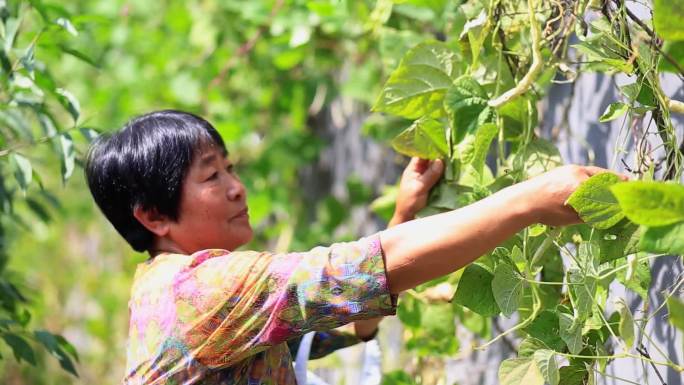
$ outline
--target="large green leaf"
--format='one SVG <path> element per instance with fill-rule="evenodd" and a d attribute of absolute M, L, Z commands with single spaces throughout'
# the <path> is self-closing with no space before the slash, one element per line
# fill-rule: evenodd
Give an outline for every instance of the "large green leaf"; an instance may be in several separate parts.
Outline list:
<path fill-rule="evenodd" d="M 511 264 L 505 263 L 501 263 L 495 268 L 494 277 L 491 283 L 491 286 L 495 300 L 502 312 L 506 317 L 510 317 L 518 308 L 523 295 L 524 280 L 521 274 Z"/>
<path fill-rule="evenodd" d="M 583 182 L 568 199 L 567 203 L 573 207 L 584 221 L 600 229 L 606 229 L 611 227 L 621 220 L 624 216 L 618 203 L 609 188 L 621 181 L 617 175 L 608 172 L 595 175 Z"/>
<path fill-rule="evenodd" d="M 611 189 L 618 201 L 625 215 L 632 221 L 638 224 L 648 226 L 663 226 L 672 224 L 677 222 L 684 221 L 684 186 L 680 184 L 670 183 L 639 181 L 614 184 Z"/>
<path fill-rule="evenodd" d="M 547 349 L 543 349 L 535 352 L 533 357 L 534 357 L 535 362 L 547 384 L 552 385 L 557 385 L 560 381 L 558 367 L 555 357 L 555 353 L 552 351 Z"/>
<path fill-rule="evenodd" d="M 681 23 L 684 18 L 684 3 L 680 0 L 654 0 L 653 4 L 654 10 L 654 19 L 653 21 L 656 33 L 665 40 L 684 40 L 684 30 Z"/>
<path fill-rule="evenodd" d="M 492 282 L 494 275 L 485 267 L 477 263 L 474 263 L 465 268 L 461 277 L 456 291 L 452 301 L 457 304 L 461 305 L 468 308 L 474 312 L 484 316 L 491 316 L 498 315 L 500 311 L 492 291 Z"/>
<path fill-rule="evenodd" d="M 446 131 L 443 124 L 437 120 L 427 119 L 422 119 L 416 121 L 408 128 L 393 139 L 392 145 L 397 152 L 410 156 L 414 156 L 426 159 L 444 158 L 448 152 L 448 148 L 446 135 Z"/>
<path fill-rule="evenodd" d="M 536 361 L 532 358 L 515 358 L 504 360 L 500 365 L 498 374 L 500 385 L 544 385 L 544 378 L 537 365 Z"/>
<path fill-rule="evenodd" d="M 642 237 L 639 246 L 641 250 L 654 253 L 664 253 L 680 255 L 684 254 L 684 222 L 680 222 L 678 223 L 662 226 L 651 227 L 647 228 Z"/>
<path fill-rule="evenodd" d="M 391 75 L 374 105 L 373 110 L 389 113 L 411 119 L 415 119 L 425 115 L 434 116 L 441 115 L 442 104 L 447 91 L 451 86 L 456 73 L 459 72 L 458 55 L 444 43 L 432 41 L 420 44 L 408 52 L 398 67 Z"/>
<path fill-rule="evenodd" d="M 467 133 L 474 133 L 477 128 L 488 122 L 494 117 L 491 109 L 488 105 L 489 98 L 486 91 L 476 80 L 469 76 L 464 75 L 456 80 L 451 88 L 447 92 L 444 102 L 444 106 L 449 115 L 455 134 L 456 142 L 460 142 Z"/>

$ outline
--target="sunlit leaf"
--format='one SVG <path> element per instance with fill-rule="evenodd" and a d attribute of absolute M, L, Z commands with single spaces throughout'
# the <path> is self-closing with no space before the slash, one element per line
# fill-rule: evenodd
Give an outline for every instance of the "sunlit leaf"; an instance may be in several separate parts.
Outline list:
<path fill-rule="evenodd" d="M 544 385 L 544 379 L 534 359 L 532 358 L 515 358 L 505 360 L 500 364 L 498 376 L 500 384 L 503 385 Z"/>
<path fill-rule="evenodd" d="M 684 186 L 676 183 L 651 182 L 647 181 L 633 181 L 612 185 L 611 190 L 617 199 L 625 215 L 632 221 L 638 224 L 648 226 L 664 226 L 684 221 Z"/>
<path fill-rule="evenodd" d="M 573 207 L 584 221 L 599 229 L 606 229 L 611 227 L 621 220 L 624 216 L 618 203 L 609 188 L 613 185 L 620 182 L 620 178 L 615 174 L 607 172 L 595 175 L 583 182 L 568 198 L 567 203 Z"/>
<path fill-rule="evenodd" d="M 682 28 L 681 21 L 684 20 L 684 5 L 681 1 L 669 0 L 653 0 L 653 21 L 656 33 L 664 39 L 673 41 L 678 40 L 684 40 L 684 31 Z"/>
<path fill-rule="evenodd" d="M 416 121 L 408 128 L 393 139 L 392 145 L 396 151 L 405 155 L 427 159 L 433 159 L 442 158 L 447 155 L 448 150 L 445 127 L 442 123 L 436 120 L 428 119 L 422 119 Z"/>
<path fill-rule="evenodd" d="M 605 122 L 613 120 L 625 114 L 629 109 L 629 105 L 621 102 L 614 102 L 609 105 L 599 119 L 600 122 Z"/>
<path fill-rule="evenodd" d="M 374 105 L 373 110 L 392 114 L 411 119 L 418 118 L 422 116 L 439 116 L 445 94 L 452 84 L 454 75 L 459 67 L 457 54 L 444 43 L 436 42 L 427 42 L 418 45 L 408 52 L 396 70 L 391 75 Z"/>
<path fill-rule="evenodd" d="M 684 222 L 677 223 L 663 226 L 648 227 L 644 233 L 639 244 L 641 250 L 654 253 L 662 253 L 680 255 L 684 254 Z"/>

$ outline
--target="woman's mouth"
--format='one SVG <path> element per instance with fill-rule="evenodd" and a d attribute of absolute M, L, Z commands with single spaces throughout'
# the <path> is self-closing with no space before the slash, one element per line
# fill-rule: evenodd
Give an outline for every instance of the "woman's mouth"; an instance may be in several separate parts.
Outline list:
<path fill-rule="evenodd" d="M 234 216 L 230 219 L 248 218 L 248 208 L 244 208 L 244 209 L 240 211 Z"/>

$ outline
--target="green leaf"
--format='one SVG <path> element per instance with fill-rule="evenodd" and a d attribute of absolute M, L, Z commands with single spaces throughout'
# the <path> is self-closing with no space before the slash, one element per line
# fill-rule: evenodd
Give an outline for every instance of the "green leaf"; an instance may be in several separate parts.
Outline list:
<path fill-rule="evenodd" d="M 631 311 L 622 298 L 620 298 L 615 303 L 616 307 L 616 311 L 620 314 L 619 329 L 620 336 L 625 342 L 628 348 L 632 347 L 634 340 L 635 333 L 634 332 L 635 325 L 634 324 L 634 320 Z"/>
<path fill-rule="evenodd" d="M 73 141 L 68 133 L 65 133 L 59 136 L 60 145 L 61 153 L 61 166 L 62 178 L 63 182 L 66 182 L 72 174 L 75 166 L 75 154 Z"/>
<path fill-rule="evenodd" d="M 459 55 L 444 43 L 432 41 L 420 44 L 409 51 L 403 59 L 399 66 L 390 76 L 374 105 L 373 110 L 400 116 L 410 119 L 415 119 L 426 115 L 434 117 L 442 115 L 441 111 L 445 94 L 452 84 L 454 75 L 459 71 Z"/>
<path fill-rule="evenodd" d="M 506 317 L 510 317 L 518 308 L 523 295 L 524 280 L 521 274 L 511 265 L 507 263 L 500 263 L 495 270 L 493 279 L 491 285 L 494 297 L 501 311 Z"/>
<path fill-rule="evenodd" d="M 624 219 L 615 225 L 605 230 L 597 230 L 595 234 L 600 250 L 600 263 L 610 262 L 614 260 L 622 258 L 628 255 L 636 253 L 641 236 L 641 232 L 639 231 L 639 226 L 626 219 Z"/>
<path fill-rule="evenodd" d="M 684 254 L 684 222 L 683 222 L 673 224 L 664 226 L 648 227 L 644 233 L 639 244 L 641 250 L 653 253 L 660 253 L 678 255 Z"/>
<path fill-rule="evenodd" d="M 672 58 L 674 62 L 679 63 L 680 65 L 684 64 L 684 40 L 680 41 L 670 42 L 666 41 L 662 49 L 667 54 Z M 664 60 L 660 60 L 659 67 L 661 71 L 673 72 L 674 73 L 679 73 L 679 71 L 670 61 L 662 59 Z"/>
<path fill-rule="evenodd" d="M 384 373 L 382 379 L 381 385 L 416 385 L 416 382 L 405 372 L 401 370 L 398 370 L 387 373 Z"/>
<path fill-rule="evenodd" d="M 464 75 L 454 81 L 453 85 L 447 92 L 444 102 L 444 106 L 451 120 L 457 144 L 464 138 L 467 133 L 474 133 L 477 128 L 492 120 L 493 116 L 492 110 L 488 105 L 489 98 L 486 91 L 476 80 L 469 76 Z"/>
<path fill-rule="evenodd" d="M 402 298 L 398 305 L 397 314 L 398 317 L 402 323 L 409 328 L 415 329 L 420 327 L 421 323 L 421 316 L 423 309 L 420 302 L 411 296 L 407 296 L 406 298 Z"/>
<path fill-rule="evenodd" d="M 29 160 L 23 156 L 17 153 L 12 153 L 11 157 L 14 165 L 15 169 L 14 175 L 21 189 L 25 191 L 31 182 L 32 178 L 33 172 L 31 164 Z"/>
<path fill-rule="evenodd" d="M 578 270 L 572 270 L 568 276 L 568 280 L 572 285 L 570 288 L 570 299 L 577 314 L 583 321 L 591 315 L 593 304 L 594 295 L 596 294 L 597 284 L 596 278 L 585 274 Z"/>
<path fill-rule="evenodd" d="M 80 105 L 78 101 L 75 96 L 65 89 L 61 88 L 56 88 L 55 91 L 58 100 L 63 107 L 68 111 L 72 118 L 74 122 L 77 122 L 80 115 Z"/>
<path fill-rule="evenodd" d="M 393 148 L 398 152 L 408 156 L 414 156 L 426 159 L 444 158 L 448 152 L 446 132 L 443 124 L 437 120 L 427 119 L 421 119 L 416 121 L 404 131 L 395 137 L 392 141 Z"/>
<path fill-rule="evenodd" d="M 534 359 L 530 358 L 514 358 L 505 360 L 500 365 L 498 374 L 500 385 L 544 385 L 544 379 Z"/>
<path fill-rule="evenodd" d="M 668 312 L 669 322 L 679 329 L 684 331 L 684 302 L 680 299 L 670 296 L 667 301 Z"/>
<path fill-rule="evenodd" d="M 681 23 L 684 18 L 684 3 L 676 0 L 654 0 L 653 4 L 654 14 L 653 21 L 656 33 L 665 40 L 684 40 L 684 30 L 682 27 Z"/>
<path fill-rule="evenodd" d="M 513 155 L 513 165 L 518 170 L 524 170 L 526 177 L 532 177 L 544 173 L 563 164 L 558 148 L 554 144 L 547 140 L 540 138 L 535 138 L 521 151 Z"/>
<path fill-rule="evenodd" d="M 543 342 L 550 349 L 556 351 L 563 351 L 565 344 L 563 340 L 560 336 L 559 321 L 559 314 L 555 311 L 549 310 L 545 310 L 540 312 L 537 316 L 524 330 L 530 337 L 535 338 Z"/>
<path fill-rule="evenodd" d="M 656 106 L 656 99 L 653 90 L 648 83 L 634 83 L 630 84 L 620 87 L 620 90 L 629 100 L 638 102 L 644 106 L 651 108 Z"/>
<path fill-rule="evenodd" d="M 33 350 L 31 346 L 27 343 L 25 339 L 18 335 L 13 333 L 6 333 L 1 336 L 9 347 L 10 346 L 13 352 L 15 359 L 20 363 L 22 359 L 32 365 L 36 365 L 35 355 Z"/>
<path fill-rule="evenodd" d="M 620 178 L 613 173 L 605 172 L 593 176 L 582 183 L 568 199 L 567 203 L 573 207 L 579 214 L 582 220 L 590 224 L 599 229 L 606 229 L 612 227 L 622 219 L 624 215 L 617 201 L 610 190 L 610 187 L 620 182 Z"/>
<path fill-rule="evenodd" d="M 621 102 L 614 102 L 609 105 L 599 119 L 600 122 L 605 122 L 613 120 L 625 114 L 629 109 L 629 105 Z"/>
<path fill-rule="evenodd" d="M 584 365 L 580 363 L 581 364 L 573 364 L 566 366 L 561 367 L 559 371 L 560 380 L 558 385 L 585 385 L 586 383 L 585 379 L 590 375 Z"/>
<path fill-rule="evenodd" d="M 62 341 L 60 341 L 60 337 L 46 331 L 36 331 L 34 334 L 36 338 L 59 362 L 61 367 L 75 376 L 78 376 L 77 372 L 72 360 L 62 347 L 63 345 Z M 74 353 L 74 358 L 78 358 L 77 357 Z"/>
<path fill-rule="evenodd" d="M 616 184 L 610 188 L 618 201 L 625 215 L 633 222 L 641 225 L 650 226 L 664 226 L 684 221 L 684 186 L 680 184 L 665 182 L 634 181 Z"/>
<path fill-rule="evenodd" d="M 582 350 L 583 346 L 582 335 L 582 323 L 578 320 L 574 319 L 570 314 L 560 312 L 558 314 L 559 322 L 560 338 L 565 342 L 571 354 L 579 354 Z"/>
<path fill-rule="evenodd" d="M 537 366 L 539 369 L 547 384 L 552 385 L 557 385 L 560 381 L 558 367 L 555 357 L 555 353 L 552 351 L 547 349 L 543 349 L 535 352 L 533 356 Z"/>
<path fill-rule="evenodd" d="M 538 339 L 531 337 L 526 337 L 520 344 L 518 348 L 518 357 L 532 357 L 536 351 L 544 349 L 548 349 L 548 346 L 542 341 Z"/>
<path fill-rule="evenodd" d="M 474 263 L 467 266 L 464 270 L 453 298 L 452 302 L 463 306 L 483 316 L 491 316 L 498 315 L 500 311 L 492 291 L 492 282 L 494 275 L 485 267 L 477 263 Z"/>
<path fill-rule="evenodd" d="M 475 140 L 473 144 L 473 152 L 471 164 L 478 173 L 482 173 L 483 168 L 485 164 L 486 157 L 492 142 L 497 135 L 499 131 L 498 127 L 493 123 L 486 123 L 476 129 Z"/>
<path fill-rule="evenodd" d="M 647 260 L 639 262 L 635 255 L 627 257 L 627 262 L 629 265 L 628 269 L 624 269 L 617 273 L 616 279 L 626 287 L 640 295 L 646 302 L 648 299 L 648 292 L 651 281 L 651 275 L 650 266 Z"/>
<path fill-rule="evenodd" d="M 602 71 L 611 73 L 619 71 L 629 74 L 634 70 L 634 66 L 622 57 L 616 52 L 619 48 L 606 33 L 602 33 L 597 34 L 592 38 L 573 45 L 579 52 L 585 55 L 586 61 L 594 63 L 592 69 L 598 71 Z"/>

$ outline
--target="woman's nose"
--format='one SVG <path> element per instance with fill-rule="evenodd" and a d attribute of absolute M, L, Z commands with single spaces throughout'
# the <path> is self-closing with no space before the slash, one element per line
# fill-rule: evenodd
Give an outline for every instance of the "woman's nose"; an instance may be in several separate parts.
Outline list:
<path fill-rule="evenodd" d="M 245 195 L 245 187 L 238 178 L 231 176 L 227 193 L 228 194 L 228 198 L 232 201 L 242 200 L 246 198 Z"/>

